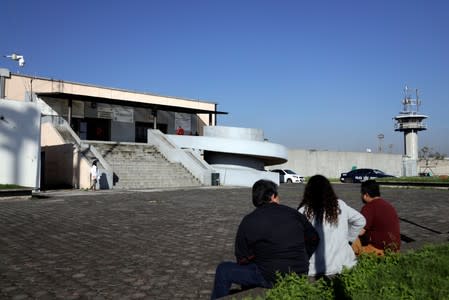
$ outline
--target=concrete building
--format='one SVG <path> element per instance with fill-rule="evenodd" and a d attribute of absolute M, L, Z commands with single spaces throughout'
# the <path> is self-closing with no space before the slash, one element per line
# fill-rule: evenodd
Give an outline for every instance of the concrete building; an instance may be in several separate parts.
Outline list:
<path fill-rule="evenodd" d="M 331 178 L 336 178 L 353 168 L 376 168 L 397 176 L 406 175 L 402 155 L 379 153 L 338 152 L 295 149 L 288 149 L 281 145 L 268 142 L 261 129 L 217 126 L 217 116 L 228 114 L 217 110 L 217 103 L 185 99 L 44 78 L 11 73 L 7 70 L 0 68 L 0 118 L 0 160 L 15 161 L 0 172 L 0 183 L 14 183 L 37 188 L 86 188 L 90 187 L 89 170 L 93 160 L 99 161 L 100 177 L 100 188 L 144 188 L 201 185 L 224 185 L 251 186 L 256 180 L 264 178 L 279 183 L 278 174 L 265 171 L 277 167 L 290 168 L 305 176 L 321 174 Z M 5 114 L 7 110 L 15 112 L 22 129 L 12 131 L 6 128 L 11 115 Z M 410 128 L 405 118 L 399 117 L 401 131 Z M 23 149 L 26 138 L 32 140 L 30 148 Z M 178 127 L 183 127 L 184 135 L 176 134 Z M 28 108 L 29 114 L 20 112 Z M 405 165 L 411 160 L 407 156 Z"/>
<path fill-rule="evenodd" d="M 228 113 L 217 111 L 217 103 L 163 96 L 124 90 L 18 74 L 12 74 L 7 70 L 1 68 L 0 89 L 2 99 L 9 99 L 26 106 L 33 105 L 42 114 L 41 123 L 40 147 L 41 172 L 32 187 L 37 189 L 43 187 L 86 188 L 90 186 L 89 170 L 93 160 L 99 160 L 100 176 L 100 188 L 143 188 L 163 186 L 202 185 L 217 184 L 251 186 L 257 179 L 266 178 L 278 182 L 276 175 L 266 172 L 264 167 L 286 161 L 286 147 L 266 142 L 262 130 L 246 128 L 217 127 L 217 115 L 223 115 Z M 182 128 L 183 136 L 176 135 L 178 128 Z M 166 173 L 165 178 L 160 178 L 162 173 Z M 193 181 L 184 178 L 193 176 Z M 15 172 L 11 168 L 5 172 Z M 7 138 L 2 140 L 7 143 Z"/>
<path fill-rule="evenodd" d="M 4 83 L 4 98 L 12 100 L 34 102 L 43 102 L 59 115 L 65 119 L 82 140 L 95 140 L 133 142 L 146 142 L 146 129 L 158 129 L 165 133 L 174 133 L 179 126 L 183 127 L 186 134 L 202 134 L 202 127 L 206 125 L 217 125 L 217 115 L 228 113 L 217 111 L 217 103 L 155 95 L 151 94 L 63 81 L 19 74 L 10 74 L 10 76 L 2 76 Z M 43 114 L 51 114 L 48 110 Z"/>

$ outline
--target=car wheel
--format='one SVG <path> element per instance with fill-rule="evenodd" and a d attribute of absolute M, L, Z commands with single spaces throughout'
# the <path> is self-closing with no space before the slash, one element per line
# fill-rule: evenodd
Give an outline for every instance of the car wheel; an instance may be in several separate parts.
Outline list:
<path fill-rule="evenodd" d="M 292 180 L 291 179 L 287 179 L 287 183 L 290 184 L 292 183 Z"/>

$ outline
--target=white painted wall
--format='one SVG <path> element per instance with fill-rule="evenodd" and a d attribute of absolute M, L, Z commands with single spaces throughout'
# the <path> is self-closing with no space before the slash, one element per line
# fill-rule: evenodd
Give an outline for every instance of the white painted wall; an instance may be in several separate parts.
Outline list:
<path fill-rule="evenodd" d="M 265 179 L 270 180 L 274 182 L 279 185 L 279 174 L 272 172 L 261 171 L 243 167 L 236 166 L 222 165 L 213 165 L 216 172 L 220 174 L 220 185 L 229 186 L 239 186 L 252 187 L 255 182 L 261 179 Z"/>
<path fill-rule="evenodd" d="M 39 189 L 40 185 L 40 136 L 41 114 L 35 102 L 23 102 L 0 99 L 0 177 L 0 183 L 5 184 L 14 184 Z"/>
<path fill-rule="evenodd" d="M 220 174 L 220 184 L 230 186 L 246 186 L 251 187 L 258 179 L 270 179 L 279 185 L 279 174 L 265 171 L 263 167 L 287 161 L 287 149 L 282 145 L 271 143 L 264 140 L 263 130 L 259 129 L 218 126 L 204 126 L 204 136 L 166 135 L 170 140 L 180 148 L 204 151 L 204 158 L 216 172 Z"/>

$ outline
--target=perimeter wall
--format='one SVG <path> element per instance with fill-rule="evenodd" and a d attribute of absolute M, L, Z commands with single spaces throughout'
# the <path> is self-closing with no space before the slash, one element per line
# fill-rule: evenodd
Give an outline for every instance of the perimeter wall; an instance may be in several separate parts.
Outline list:
<path fill-rule="evenodd" d="M 312 176 L 316 174 L 320 174 L 330 178 L 339 178 L 341 173 L 349 171 L 354 168 L 369 168 L 378 169 L 395 176 L 402 176 L 402 154 L 375 153 L 359 152 L 340 152 L 313 150 L 288 149 L 288 161 L 281 165 L 273 166 L 269 169 L 282 168 L 291 169 L 304 176 Z"/>

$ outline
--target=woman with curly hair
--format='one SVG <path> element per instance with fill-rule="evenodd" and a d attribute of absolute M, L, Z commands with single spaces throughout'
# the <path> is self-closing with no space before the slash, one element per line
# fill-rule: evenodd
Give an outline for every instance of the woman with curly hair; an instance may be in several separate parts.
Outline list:
<path fill-rule="evenodd" d="M 344 267 L 351 268 L 356 264 L 356 257 L 350 245 L 358 236 L 366 222 L 365 218 L 357 211 L 349 206 L 342 200 L 338 198 L 333 189 L 331 184 L 327 178 L 321 175 L 315 175 L 310 178 L 307 183 L 302 200 L 299 206 L 298 211 L 306 216 L 306 217 L 313 225 L 318 233 L 320 238 L 320 242 L 315 252 L 310 258 L 309 263 L 309 276 L 326 276 L 340 273 Z"/>

